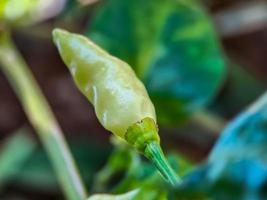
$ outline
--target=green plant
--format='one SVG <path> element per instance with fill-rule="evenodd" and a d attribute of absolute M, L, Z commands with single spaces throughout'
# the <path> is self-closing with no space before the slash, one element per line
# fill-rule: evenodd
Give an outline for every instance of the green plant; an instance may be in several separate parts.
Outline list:
<path fill-rule="evenodd" d="M 37 18 L 33 16 L 40 6 L 41 1 L 32 4 L 29 0 L 21 1 L 19 5 L 16 2 L 7 0 L 0 3 L 0 10 L 1 22 L 5 29 L 0 31 L 0 63 L 1 69 L 8 79 L 21 102 L 25 112 L 41 140 L 52 162 L 58 178 L 66 196 L 66 198 L 75 200 L 80 199 L 85 199 L 87 195 L 73 159 L 62 132 L 48 104 L 38 85 L 24 60 L 16 48 L 11 38 L 9 29 L 14 26 L 25 25 L 19 23 L 25 20 L 30 24 L 36 22 Z M 16 8 L 11 13 L 8 9 Z"/>
<path fill-rule="evenodd" d="M 209 18 L 199 2 L 194 0 L 185 1 L 168 0 L 163 2 L 159 0 L 147 0 L 144 4 L 144 0 L 131 0 L 127 1 L 119 0 L 108 0 L 99 7 L 88 27 L 86 34 L 91 39 L 97 44 L 115 56 L 127 62 L 135 71 L 137 75 L 144 83 L 152 100 L 155 105 L 159 124 L 166 126 L 178 126 L 184 123 L 192 114 L 200 111 L 212 101 L 222 86 L 225 80 L 227 70 L 223 53 Z M 117 48 L 119 43 L 120 48 Z"/>
<path fill-rule="evenodd" d="M 137 150 L 145 155 L 148 159 L 152 160 L 165 178 L 174 185 L 178 183 L 178 179 L 176 175 L 168 165 L 163 155 L 160 147 L 154 107 L 150 100 L 145 88 L 135 75 L 133 70 L 127 64 L 116 58 L 110 55 L 86 38 L 78 34 L 74 34 L 56 28 L 53 32 L 53 38 L 59 52 L 65 63 L 68 67 L 75 81 L 77 86 L 80 90 L 94 106 L 96 114 L 102 125 L 118 137 L 123 139 L 130 144 Z"/>
<path fill-rule="evenodd" d="M 47 18 L 42 15 L 53 1 L 3 0 L 0 4 L 0 68 L 8 79 L 19 99 L 28 118 L 39 137 L 50 159 L 64 194 L 67 199 L 141 200 L 212 199 L 221 200 L 252 199 L 259 200 L 267 198 L 267 154 L 266 147 L 267 97 L 266 93 L 232 121 L 227 123 L 220 111 L 226 107 L 218 104 L 218 94 L 231 80 L 229 100 L 230 106 L 248 104 L 246 99 L 252 99 L 267 88 L 258 85 L 251 75 L 241 72 L 226 59 L 212 25 L 210 18 L 200 1 L 194 0 L 106 0 L 93 7 L 81 8 L 72 0 L 51 27 L 44 25 L 41 30 L 49 35 L 55 25 L 75 29 L 75 23 L 90 12 L 91 17 L 83 35 L 75 34 L 59 29 L 53 31 L 53 39 L 62 59 L 67 66 L 78 88 L 94 106 L 96 115 L 103 127 L 112 132 L 113 150 L 103 168 L 97 172 L 95 168 L 84 167 L 81 159 L 77 159 L 82 172 L 91 170 L 90 175 L 94 179 L 93 183 L 87 180 L 86 184 L 92 193 L 89 197 L 78 172 L 72 154 L 50 107 L 28 67 L 13 41 L 11 35 L 12 31 L 26 26 L 25 32 L 32 32 L 29 26 Z M 0 152 L 0 187 L 13 178 L 35 185 L 41 180 L 52 187 L 56 186 L 53 174 L 43 166 L 43 162 L 48 164 L 47 160 L 39 160 L 35 148 L 35 142 L 27 134 L 19 132 L 5 142 Z M 166 150 L 166 159 L 161 149 L 160 138 L 164 140 L 165 134 L 159 134 L 158 127 L 178 129 L 187 122 L 205 127 L 209 131 L 221 135 L 206 161 L 199 165 L 190 162 L 175 151 Z M 96 150 L 91 147 L 81 151 L 85 154 L 95 154 Z M 92 159 L 88 165 L 96 165 L 97 161 Z M 193 126 L 199 138 L 203 138 L 197 129 Z M 72 147 L 82 145 L 70 141 Z M 248 93 L 252 91 L 252 96 L 242 93 L 245 89 Z M 137 152 L 143 154 L 149 161 L 143 159 Z M 39 168 L 33 167 L 38 162 Z M 83 143 L 88 146 L 87 140 Z"/>

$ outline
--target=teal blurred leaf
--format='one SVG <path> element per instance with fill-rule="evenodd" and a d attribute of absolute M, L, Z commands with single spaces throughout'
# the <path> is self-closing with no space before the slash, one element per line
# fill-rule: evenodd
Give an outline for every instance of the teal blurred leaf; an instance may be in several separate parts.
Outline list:
<path fill-rule="evenodd" d="M 198 193 L 206 194 L 215 199 L 222 200 L 226 199 L 230 200 L 247 199 L 259 200 L 262 199 L 267 199 L 267 117 L 267 92 L 247 110 L 241 114 L 228 125 L 212 151 L 206 164 L 205 164 L 186 178 L 182 186 L 178 189 L 178 193 L 186 193 L 187 190 L 189 195 L 192 191 Z"/>
<path fill-rule="evenodd" d="M 44 20 L 52 17 L 55 16 L 60 13 L 63 8 L 65 4 L 66 0 L 51 0 L 47 1 L 39 0 L 1 0 L 0 3 L 0 23 L 1 25 L 6 24 L 8 24 L 8 26 L 21 26 L 30 25 Z"/>
<path fill-rule="evenodd" d="M 93 40 L 112 54 L 127 62 L 133 67 L 137 74 L 144 82 L 156 106 L 159 121 L 164 124 L 180 121 L 191 113 L 204 106 L 212 100 L 220 88 L 225 78 L 225 74 L 224 57 L 209 18 L 202 7 L 196 1 L 172 0 L 161 1 L 159 0 L 148 0 L 144 1 L 140 0 L 107 0 L 101 4 L 94 17 L 89 27 L 87 34 Z"/>

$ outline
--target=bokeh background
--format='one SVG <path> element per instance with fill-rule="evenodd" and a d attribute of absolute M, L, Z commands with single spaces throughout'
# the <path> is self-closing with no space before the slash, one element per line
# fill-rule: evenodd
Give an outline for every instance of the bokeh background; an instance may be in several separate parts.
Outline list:
<path fill-rule="evenodd" d="M 267 89 L 267 53 L 267 2 L 263 0 L 237 0 L 233 1 L 227 0 L 202 0 L 202 4 L 208 19 L 213 26 L 220 45 L 223 50 L 225 64 L 227 68 L 226 77 L 216 95 L 203 109 L 209 113 L 208 119 L 197 113 L 190 116 L 184 121 L 178 125 L 166 125 L 160 126 L 160 132 L 163 148 L 167 151 L 176 151 L 193 163 L 201 163 L 206 157 L 220 133 L 220 129 L 228 121 L 252 102 Z M 66 137 L 84 179 L 88 187 L 92 184 L 95 173 L 103 167 L 112 149 L 109 134 L 99 123 L 95 115 L 92 105 L 88 103 L 85 97 L 81 95 L 75 86 L 67 69 L 61 60 L 51 38 L 51 31 L 56 27 L 64 28 L 70 31 L 85 34 L 89 32 L 95 15 L 100 12 L 106 0 L 67 0 L 54 1 L 53 7 L 41 21 L 32 25 L 12 29 L 12 36 L 19 50 L 27 62 L 49 103 Z M 4 149 L 6 141 L 18 131 L 24 131 L 31 135 L 35 145 L 34 149 L 18 169 L 14 170 L 8 177 L 0 181 L 0 199 L 64 199 L 58 185 L 49 161 L 16 96 L 4 75 L 0 71 L 0 149 Z M 17 146 L 15 151 L 22 151 L 23 146 Z M 219 123 L 215 127 L 209 123 Z"/>

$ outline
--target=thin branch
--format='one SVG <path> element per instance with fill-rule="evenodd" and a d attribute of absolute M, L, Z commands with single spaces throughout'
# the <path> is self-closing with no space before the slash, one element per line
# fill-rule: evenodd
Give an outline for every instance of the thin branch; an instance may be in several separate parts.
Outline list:
<path fill-rule="evenodd" d="M 87 195 L 84 187 L 71 154 L 61 130 L 49 106 L 36 81 L 27 66 L 27 65 L 17 50 L 10 37 L 10 34 L 6 32 L 2 32 L 0 35 L 0 67 L 8 79 L 21 102 L 25 112 L 40 138 L 50 158 L 66 197 L 71 200 L 82 200 L 86 199 Z"/>
<path fill-rule="evenodd" d="M 219 135 L 227 123 L 224 119 L 218 116 L 203 110 L 196 113 L 192 116 L 192 122 L 205 128 L 209 130 L 213 133 L 217 135 Z"/>

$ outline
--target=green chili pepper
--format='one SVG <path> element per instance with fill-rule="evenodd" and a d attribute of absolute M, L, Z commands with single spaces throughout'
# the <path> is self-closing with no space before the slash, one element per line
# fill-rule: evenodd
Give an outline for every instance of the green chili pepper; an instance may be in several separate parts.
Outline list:
<path fill-rule="evenodd" d="M 101 124 L 108 130 L 117 136 L 125 140 L 140 152 L 153 161 L 160 171 L 163 176 L 168 179 L 171 183 L 176 184 L 177 180 L 176 176 L 168 165 L 163 155 L 159 144 L 160 142 L 156 122 L 156 118 L 154 106 L 150 99 L 144 86 L 137 77 L 134 72 L 128 64 L 112 56 L 85 37 L 77 34 L 73 34 L 60 29 L 53 30 L 53 38 L 63 60 L 68 67 L 78 88 L 94 106 L 96 114 Z"/>
<path fill-rule="evenodd" d="M 139 80 L 130 66 L 124 62 L 108 54 L 86 38 L 82 36 L 68 33 L 65 31 L 55 30 L 54 33 L 55 42 L 65 63 L 69 68 L 79 89 L 88 99 L 94 106 L 96 114 L 101 124 L 108 130 L 116 135 L 125 139 L 125 134 L 130 126 L 146 118 L 150 118 L 156 121 L 154 105 L 151 102 L 144 86 Z M 154 139 L 158 140 L 157 135 Z"/>

